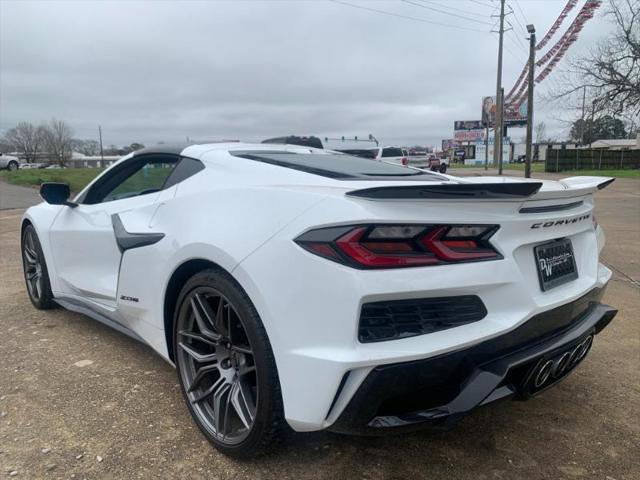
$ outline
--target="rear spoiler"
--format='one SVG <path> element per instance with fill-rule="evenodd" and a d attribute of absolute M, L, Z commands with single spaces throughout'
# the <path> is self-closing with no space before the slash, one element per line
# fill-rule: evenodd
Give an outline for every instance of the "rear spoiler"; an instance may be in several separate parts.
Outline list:
<path fill-rule="evenodd" d="M 590 176 L 578 176 L 576 177 L 570 177 L 560 180 L 560 184 L 561 183 L 570 188 L 597 188 L 598 190 L 602 190 L 615 181 L 615 178 L 610 177 Z"/>
<path fill-rule="evenodd" d="M 456 184 L 422 185 L 378 187 L 356 190 L 345 193 L 349 196 L 372 199 L 524 199 L 536 193 L 542 186 L 542 182 L 515 182 L 511 183 L 490 183 Z"/>

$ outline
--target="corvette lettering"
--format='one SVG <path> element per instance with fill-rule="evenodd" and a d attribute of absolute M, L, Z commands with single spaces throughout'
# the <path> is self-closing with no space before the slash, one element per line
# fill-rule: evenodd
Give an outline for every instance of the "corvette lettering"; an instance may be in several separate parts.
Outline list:
<path fill-rule="evenodd" d="M 535 223 L 530 227 L 532 229 L 545 228 L 562 225 L 574 224 L 591 218 L 591 214 L 585 215 L 569 219 L 565 219 L 554 221 Z"/>

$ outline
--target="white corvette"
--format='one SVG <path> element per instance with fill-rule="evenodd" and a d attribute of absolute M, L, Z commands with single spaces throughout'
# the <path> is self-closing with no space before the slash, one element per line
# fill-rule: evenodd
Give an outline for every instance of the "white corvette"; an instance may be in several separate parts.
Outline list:
<path fill-rule="evenodd" d="M 322 430 L 376 434 L 426 426 L 447 427 L 477 406 L 502 398 L 526 399 L 563 379 L 586 355 L 596 335 L 617 313 L 599 300 L 612 273 L 597 260 L 605 239 L 593 216 L 593 193 L 614 179 L 576 176 L 558 182 L 489 177 L 457 178 L 305 147 L 234 143 L 146 149 L 127 156 L 100 175 L 71 201 L 66 184 L 43 184 L 41 194 L 46 202 L 27 210 L 22 223 L 22 252 L 27 289 L 33 305 L 44 310 L 56 304 L 99 320 L 150 345 L 162 357 L 176 366 L 188 409 L 207 438 L 226 454 L 249 455 L 262 451 L 287 425 L 297 431 Z"/>

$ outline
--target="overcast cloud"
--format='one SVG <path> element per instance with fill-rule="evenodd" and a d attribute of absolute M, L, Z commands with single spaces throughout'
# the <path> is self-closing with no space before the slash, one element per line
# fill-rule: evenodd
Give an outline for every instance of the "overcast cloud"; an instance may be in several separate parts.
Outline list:
<path fill-rule="evenodd" d="M 36 123 L 54 117 L 68 121 L 78 138 L 97 138 L 97 124 L 102 125 L 105 144 L 152 143 L 163 141 L 230 139 L 256 140 L 284 134 L 359 135 L 374 134 L 386 144 L 438 144 L 442 138 L 452 137 L 453 121 L 479 119 L 482 95 L 495 94 L 497 37 L 487 32 L 492 26 L 451 17 L 398 1 L 348 1 L 355 4 L 433 21 L 480 29 L 486 32 L 466 31 L 392 17 L 324 0 L 295 1 L 118 1 L 33 2 L 0 0 L 0 134 L 22 119 Z M 565 0 L 518 0 L 525 15 L 542 36 L 564 6 Z M 503 83 L 507 91 L 512 86 L 527 56 L 524 46 L 517 43 L 515 36 L 525 37 L 511 15 L 516 31 L 507 33 Z M 446 0 L 427 2 L 413 1 L 429 6 L 455 7 L 478 21 L 490 21 L 492 1 Z M 609 30 L 605 19 L 600 15 L 588 23 L 571 53 L 583 52 Z M 549 133 L 564 134 L 553 106 L 539 104 L 536 121 L 546 120 Z M 553 74 L 540 87 L 541 94 L 554 80 Z M 511 133 L 517 140 L 525 134 L 519 128 Z"/>

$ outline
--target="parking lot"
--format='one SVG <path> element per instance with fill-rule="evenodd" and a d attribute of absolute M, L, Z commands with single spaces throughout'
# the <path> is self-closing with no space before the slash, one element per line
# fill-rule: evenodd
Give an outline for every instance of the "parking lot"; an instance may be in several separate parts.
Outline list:
<path fill-rule="evenodd" d="M 307 478 L 378 479 L 516 479 L 563 479 L 586 478 L 613 480 L 640 479 L 640 321 L 640 180 L 620 179 L 597 195 L 596 217 L 608 234 L 603 260 L 615 273 L 603 301 L 621 310 L 611 326 L 596 338 L 592 352 L 577 370 L 556 388 L 529 402 L 504 402 L 479 409 L 452 431 L 441 433 L 422 432 L 398 437 L 364 438 L 322 433 L 292 435 L 273 455 L 252 461 L 238 462 L 220 455 L 202 437 L 192 421 L 181 397 L 175 370 L 146 347 L 83 316 L 60 309 L 44 312 L 34 309 L 26 296 L 20 260 L 19 232 L 22 209 L 0 210 L 0 476 L 13 474 L 15 478 L 128 478 L 303 479 Z M 465 175 L 482 174 L 482 170 L 465 170 Z"/>

